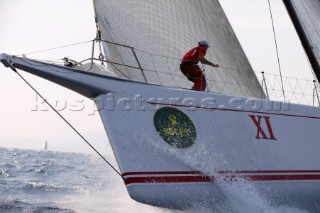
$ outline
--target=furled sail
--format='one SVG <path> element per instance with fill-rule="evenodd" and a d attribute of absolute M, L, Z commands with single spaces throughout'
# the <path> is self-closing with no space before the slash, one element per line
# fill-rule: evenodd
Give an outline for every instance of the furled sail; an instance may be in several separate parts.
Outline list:
<path fill-rule="evenodd" d="M 159 1 L 149 0 L 94 0 L 96 16 L 102 39 L 134 47 L 134 49 L 109 43 L 104 43 L 106 57 L 117 65 L 113 64 L 112 69 L 120 76 L 136 80 L 169 86 L 189 88 L 191 84 L 179 69 L 180 60 L 186 52 L 197 45 L 198 41 L 207 40 L 210 45 L 206 58 L 222 66 L 218 68 L 206 67 L 205 73 L 209 91 L 240 96 L 265 98 L 262 88 L 218 0 L 203 0 L 199 1 L 189 0 L 163 0 Z M 117 64 L 125 64 L 131 67 L 125 67 Z"/>
<path fill-rule="evenodd" d="M 307 54 L 317 79 L 320 80 L 320 0 L 283 0 L 291 17 L 297 31 L 299 35 L 305 50 Z"/>

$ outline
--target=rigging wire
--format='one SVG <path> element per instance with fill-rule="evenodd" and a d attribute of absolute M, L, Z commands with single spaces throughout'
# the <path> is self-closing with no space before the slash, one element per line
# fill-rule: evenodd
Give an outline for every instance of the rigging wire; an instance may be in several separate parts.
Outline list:
<path fill-rule="evenodd" d="M 278 47 L 276 34 L 274 25 L 274 21 L 272 12 L 272 8 L 271 5 L 270 0 L 268 0 L 270 16 L 271 16 L 272 28 L 273 28 L 274 40 L 276 49 L 276 53 L 278 62 L 279 72 L 281 81 L 282 91 L 284 98 L 284 103 L 286 99 L 284 89 L 283 79 L 282 75 L 281 66 L 279 55 L 279 51 Z"/>
<path fill-rule="evenodd" d="M 42 98 L 45 103 L 62 119 L 80 136 L 100 157 L 118 174 L 123 180 L 125 180 L 121 173 L 99 152 L 84 138 L 79 131 L 77 131 L 75 127 L 66 120 L 51 104 L 35 89 L 21 74 L 16 71 L 15 71 L 22 80 L 38 95 Z"/>
<path fill-rule="evenodd" d="M 92 42 L 92 40 L 88 41 L 75 43 L 69 45 L 65 45 L 57 47 L 46 49 L 38 51 L 32 52 L 27 53 L 18 55 L 16 56 L 24 56 L 28 55 L 33 54 L 44 52 L 45 52 L 58 49 L 69 47 L 78 45 L 82 44 L 86 44 L 87 43 Z"/>

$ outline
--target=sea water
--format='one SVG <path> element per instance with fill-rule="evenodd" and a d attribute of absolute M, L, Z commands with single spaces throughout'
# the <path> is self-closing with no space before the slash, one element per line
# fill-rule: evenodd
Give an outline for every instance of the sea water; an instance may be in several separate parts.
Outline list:
<path fill-rule="evenodd" d="M 64 212 L 68 213 L 79 212 L 134 212 L 166 212 L 170 213 L 191 212 L 189 213 L 202 212 L 217 212 L 221 213 L 232 212 L 246 213 L 251 212 L 294 213 L 309 212 L 307 211 L 286 206 L 282 206 L 276 207 L 271 205 L 252 188 L 247 185 L 241 187 L 237 186 L 224 186 L 224 191 L 227 196 L 233 196 L 234 200 L 224 206 L 216 207 L 204 206 L 200 204 L 191 209 L 182 211 L 164 209 L 138 203 L 131 199 L 128 195 L 123 182 L 121 178 L 103 161 L 98 156 L 85 154 L 44 151 L 40 151 L 0 148 L 0 212 L 16 213 L 19 212 L 52 212 L 57 213 Z M 105 156 L 109 161 L 116 165 L 113 156 Z"/>

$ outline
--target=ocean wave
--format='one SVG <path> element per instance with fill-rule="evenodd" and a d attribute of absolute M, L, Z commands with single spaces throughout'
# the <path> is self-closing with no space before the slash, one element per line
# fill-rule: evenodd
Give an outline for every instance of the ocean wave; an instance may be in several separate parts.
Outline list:
<path fill-rule="evenodd" d="M 2 169 L 1 172 L 2 175 L 6 177 L 9 177 L 10 175 L 8 170 L 4 169 Z"/>
<path fill-rule="evenodd" d="M 40 173 L 47 174 L 47 170 L 46 172 L 45 168 L 41 167 L 42 168 L 38 168 L 34 170 L 36 173 Z"/>
<path fill-rule="evenodd" d="M 10 212 L 14 213 L 27 212 L 32 212 L 51 213 L 74 213 L 75 211 L 68 209 L 59 208 L 57 207 L 44 204 L 31 204 L 15 200 L 13 201 L 0 203 L 0 212 Z"/>
<path fill-rule="evenodd" d="M 14 168 L 16 165 L 10 163 L 2 162 L 2 165 L 0 166 L 10 168 Z"/>
<path fill-rule="evenodd" d="M 89 190 L 85 187 L 71 187 L 57 186 L 52 184 L 37 182 L 28 182 L 21 188 L 24 190 L 36 190 L 50 192 L 61 192 L 78 193 L 85 194 L 89 192 Z"/>

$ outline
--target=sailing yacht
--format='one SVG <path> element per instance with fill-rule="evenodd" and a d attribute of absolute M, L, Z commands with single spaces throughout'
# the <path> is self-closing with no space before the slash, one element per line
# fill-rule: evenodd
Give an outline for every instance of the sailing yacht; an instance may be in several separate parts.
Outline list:
<path fill-rule="evenodd" d="M 99 112 L 129 195 L 136 201 L 152 205 L 170 208 L 183 208 L 198 203 L 211 203 L 215 205 L 223 201 L 225 197 L 221 189 L 225 184 L 247 183 L 254 185 L 258 191 L 279 204 L 299 204 L 307 201 L 315 205 L 320 202 L 320 145 L 319 141 L 320 109 L 316 107 L 280 102 L 269 100 L 255 74 L 218 0 L 203 0 L 199 1 L 173 0 L 152 1 L 142 0 L 94 0 L 97 29 L 97 36 L 93 43 L 99 43 L 101 50 L 99 58 L 93 57 L 80 63 L 64 58 L 64 66 L 23 57 L 1 54 L 0 59 L 3 64 L 15 71 L 22 70 L 56 83 L 94 100 L 99 107 Z M 307 53 L 316 76 L 320 77 L 320 2 L 316 0 L 283 0 L 286 6 Z M 180 57 L 198 41 L 206 39 L 213 50 L 209 51 L 207 57 L 219 62 L 222 66 L 206 73 L 209 92 L 190 91 L 190 83 L 179 71 Z M 108 64 L 106 68 L 99 63 Z"/>
<path fill-rule="evenodd" d="M 46 151 L 48 150 L 48 144 L 46 140 L 45 143 L 43 145 L 43 150 Z"/>

